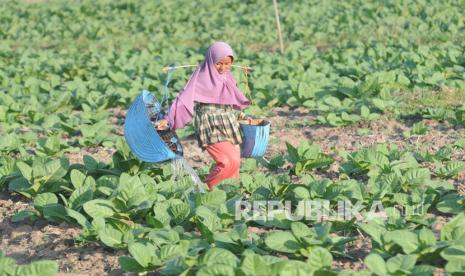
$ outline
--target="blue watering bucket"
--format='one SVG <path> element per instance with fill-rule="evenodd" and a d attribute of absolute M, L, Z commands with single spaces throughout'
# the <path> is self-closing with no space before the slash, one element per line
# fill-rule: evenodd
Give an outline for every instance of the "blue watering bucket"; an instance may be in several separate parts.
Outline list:
<path fill-rule="evenodd" d="M 261 157 L 265 154 L 267 147 L 269 138 L 270 126 L 271 125 L 269 121 L 265 121 L 264 125 L 254 125 L 240 124 L 240 127 L 243 134 L 243 142 L 241 145 L 241 157 L 247 158 L 252 157 Z"/>
<path fill-rule="evenodd" d="M 161 118 L 162 120 L 161 105 L 149 91 L 143 90 L 131 105 L 126 115 L 124 127 L 124 133 L 126 141 L 134 155 L 138 158 L 146 162 L 157 163 L 173 159 L 183 154 L 182 147 L 175 134 L 168 129 L 165 134 L 171 134 L 171 139 L 166 143 L 155 129 L 153 124 Z M 175 148 L 174 152 L 171 148 Z"/>

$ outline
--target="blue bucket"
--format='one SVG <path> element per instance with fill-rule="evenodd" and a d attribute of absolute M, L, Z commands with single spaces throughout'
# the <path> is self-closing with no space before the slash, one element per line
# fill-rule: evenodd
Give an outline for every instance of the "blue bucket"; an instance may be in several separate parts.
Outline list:
<path fill-rule="evenodd" d="M 181 145 L 175 133 L 170 130 L 164 131 L 171 135 L 170 146 L 164 141 L 154 127 L 154 123 L 162 118 L 161 105 L 149 91 L 144 90 L 134 101 L 129 108 L 125 119 L 124 128 L 124 135 L 126 141 L 134 155 L 141 160 L 152 163 L 157 163 L 167 161 L 176 158 L 183 153 Z M 169 146 L 176 147 L 175 151 L 171 150 Z M 154 115 L 155 119 L 152 123 L 151 119 Z"/>
<path fill-rule="evenodd" d="M 243 142 L 241 145 L 241 157 L 247 158 L 252 157 L 261 157 L 265 154 L 267 147 L 269 138 L 270 126 L 270 121 L 265 121 L 264 125 L 255 125 L 239 124 L 243 135 Z"/>

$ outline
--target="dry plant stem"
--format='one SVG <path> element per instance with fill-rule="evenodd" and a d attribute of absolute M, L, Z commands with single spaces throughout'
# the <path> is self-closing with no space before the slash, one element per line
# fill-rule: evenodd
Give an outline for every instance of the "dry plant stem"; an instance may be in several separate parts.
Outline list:
<path fill-rule="evenodd" d="M 273 0 L 273 2 L 275 13 L 277 29 L 279 39 L 280 47 L 281 54 L 284 54 L 284 48 L 282 34 L 280 23 L 279 14 L 278 5 L 277 0 Z"/>
<path fill-rule="evenodd" d="M 365 237 L 359 229 L 357 227 L 357 232 L 361 235 L 362 239 L 365 239 Z"/>

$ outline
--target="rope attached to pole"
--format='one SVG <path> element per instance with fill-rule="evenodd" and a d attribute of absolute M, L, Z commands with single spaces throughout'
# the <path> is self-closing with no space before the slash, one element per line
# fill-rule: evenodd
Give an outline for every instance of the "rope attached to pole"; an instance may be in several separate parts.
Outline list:
<path fill-rule="evenodd" d="M 160 104 L 163 107 L 164 102 L 166 101 L 166 104 L 169 110 L 168 94 L 169 94 L 168 90 L 168 86 L 176 69 L 176 68 L 172 66 L 173 67 L 169 67 L 170 69 L 166 71 L 168 71 L 166 79 L 164 84 L 163 91 L 163 95 L 162 100 Z"/>
<path fill-rule="evenodd" d="M 251 91 L 249 86 L 248 79 L 248 74 L 249 70 L 247 69 L 243 69 L 243 71 L 245 78 L 245 82 L 246 90 L 245 88 L 246 96 L 250 99 L 250 103 L 251 105 L 253 104 L 252 99 Z"/>

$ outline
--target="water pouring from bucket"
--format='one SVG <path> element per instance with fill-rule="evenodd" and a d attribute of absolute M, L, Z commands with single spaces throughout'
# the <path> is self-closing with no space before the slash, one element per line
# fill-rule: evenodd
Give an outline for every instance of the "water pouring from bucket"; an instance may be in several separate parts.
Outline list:
<path fill-rule="evenodd" d="M 196 172 L 184 158 L 179 156 L 179 157 L 172 160 L 171 163 L 173 170 L 175 176 L 180 177 L 186 175 L 186 174 L 190 176 L 193 182 L 193 188 L 195 192 L 197 192 L 204 193 L 205 191 L 203 187 L 203 184 Z"/>

